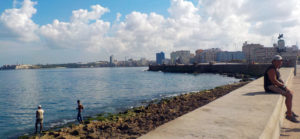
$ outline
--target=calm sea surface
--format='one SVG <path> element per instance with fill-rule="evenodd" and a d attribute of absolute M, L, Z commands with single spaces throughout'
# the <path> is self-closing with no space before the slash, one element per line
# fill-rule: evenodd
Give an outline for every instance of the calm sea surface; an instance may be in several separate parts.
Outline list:
<path fill-rule="evenodd" d="M 110 112 L 117 112 L 132 107 L 142 105 L 154 99 L 159 99 L 165 97 L 172 96 L 187 92 L 214 88 L 214 87 L 240 81 L 238 79 L 212 74 L 200 74 L 196 75 L 190 74 L 182 74 L 155 72 L 146 71 L 148 67 L 141 67 L 137 68 L 103 68 L 69 69 L 18 70 L 0 71 L 0 138 L 14 137 L 21 134 L 34 132 L 35 112 L 40 103 L 45 111 L 44 116 L 44 126 L 47 128 L 74 121 L 77 113 L 76 108 L 77 107 L 76 100 L 80 99 L 85 108 L 83 112 L 83 116 L 90 116 L 97 113 Z"/>

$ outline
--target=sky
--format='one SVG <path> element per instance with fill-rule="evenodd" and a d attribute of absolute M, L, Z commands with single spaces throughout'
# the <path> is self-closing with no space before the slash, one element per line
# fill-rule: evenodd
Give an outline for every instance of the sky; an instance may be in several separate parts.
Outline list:
<path fill-rule="evenodd" d="M 167 58 L 172 51 L 183 50 L 190 50 L 193 54 L 196 49 L 220 48 L 225 51 L 241 51 L 243 42 L 247 41 L 250 43 L 259 43 L 269 47 L 276 41 L 279 33 L 283 33 L 287 45 L 293 45 L 300 41 L 300 27 L 299 23 L 300 19 L 300 1 L 296 0 L 218 0 L 105 0 L 0 0 L 0 65 L 9 64 L 44 64 L 78 62 L 89 62 L 105 60 L 108 61 L 110 55 L 114 55 L 115 59 L 122 60 L 131 58 L 135 59 L 144 58 L 155 60 L 155 53 L 163 51 Z"/>

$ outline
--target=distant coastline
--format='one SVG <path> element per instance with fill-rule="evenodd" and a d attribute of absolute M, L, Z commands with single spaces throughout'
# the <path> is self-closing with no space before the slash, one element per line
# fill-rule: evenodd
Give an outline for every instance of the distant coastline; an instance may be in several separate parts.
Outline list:
<path fill-rule="evenodd" d="M 41 65 L 43 64 L 33 65 L 27 65 L 23 64 L 19 65 L 2 65 L 4 66 L 0 67 L 0 70 L 10 70 L 27 69 L 41 69 L 58 68 L 90 68 L 107 67 L 147 67 L 149 63 L 141 63 L 143 64 L 136 62 L 125 62 L 122 64 L 117 65 L 113 65 L 106 61 L 99 61 L 99 62 L 81 63 L 75 63 L 57 64 L 49 64 Z"/>

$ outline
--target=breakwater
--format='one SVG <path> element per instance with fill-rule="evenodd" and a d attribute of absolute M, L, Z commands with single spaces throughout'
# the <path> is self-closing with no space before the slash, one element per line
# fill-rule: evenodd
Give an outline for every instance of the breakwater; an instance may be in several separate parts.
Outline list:
<path fill-rule="evenodd" d="M 219 74 L 225 73 L 244 74 L 258 77 L 263 75 L 268 66 L 270 66 L 270 64 L 212 64 L 214 65 L 206 64 L 203 64 L 199 65 L 149 65 L 149 71 L 160 71 L 164 72 L 181 73 L 221 73 Z"/>

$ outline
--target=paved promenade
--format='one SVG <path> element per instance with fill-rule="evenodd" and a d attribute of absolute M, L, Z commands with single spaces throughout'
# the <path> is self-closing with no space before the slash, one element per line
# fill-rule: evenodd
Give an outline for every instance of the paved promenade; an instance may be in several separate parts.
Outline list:
<path fill-rule="evenodd" d="M 238 89 L 206 105 L 186 114 L 160 126 L 146 134 L 140 137 L 140 139 L 218 139 L 274 139 L 279 138 L 281 123 L 283 123 L 283 118 L 285 110 L 284 100 L 282 96 L 275 94 L 266 94 L 263 88 L 263 77 L 262 77 Z M 291 87 L 294 75 L 293 74 L 293 68 L 283 68 L 280 70 L 283 80 L 288 83 L 288 87 Z M 300 127 L 297 128 L 300 134 Z M 300 111 L 295 111 L 300 114 Z"/>
<path fill-rule="evenodd" d="M 284 118 L 283 125 L 281 128 L 281 130 L 280 139 L 300 139 L 300 123 L 293 123 L 285 119 Z M 297 75 L 293 78 L 291 88 L 294 92 L 293 103 L 293 110 L 296 114 L 300 115 L 300 67 L 298 64 L 297 71 Z M 300 120 L 300 117 L 296 118 L 299 120 Z"/>

